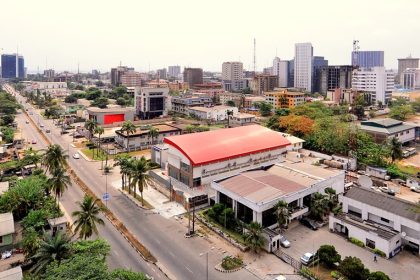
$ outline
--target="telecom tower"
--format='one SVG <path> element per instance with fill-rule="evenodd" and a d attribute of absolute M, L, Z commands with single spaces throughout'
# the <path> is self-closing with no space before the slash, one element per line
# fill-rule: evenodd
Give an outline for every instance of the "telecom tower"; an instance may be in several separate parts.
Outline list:
<path fill-rule="evenodd" d="M 253 58 L 253 67 L 254 75 L 256 75 L 256 40 L 254 37 L 254 43 Z"/>
<path fill-rule="evenodd" d="M 353 53 L 352 57 L 353 59 L 352 64 L 353 68 L 358 68 L 359 65 L 358 64 L 359 52 L 360 48 L 359 44 L 359 40 L 353 40 Z"/>

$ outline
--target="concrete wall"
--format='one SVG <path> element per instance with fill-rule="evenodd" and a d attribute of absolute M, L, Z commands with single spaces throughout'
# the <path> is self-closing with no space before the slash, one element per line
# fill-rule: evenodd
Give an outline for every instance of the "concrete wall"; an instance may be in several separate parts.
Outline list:
<path fill-rule="evenodd" d="M 13 235 L 11 234 L 6 235 L 2 236 L 2 242 L 0 242 L 0 247 L 2 246 L 11 245 L 13 241 Z"/>

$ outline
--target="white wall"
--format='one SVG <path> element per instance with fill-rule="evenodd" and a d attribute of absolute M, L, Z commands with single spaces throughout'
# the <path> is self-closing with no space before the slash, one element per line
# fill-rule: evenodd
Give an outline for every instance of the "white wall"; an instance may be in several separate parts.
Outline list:
<path fill-rule="evenodd" d="M 394 134 L 388 137 L 390 140 L 395 137 L 397 137 L 400 142 L 403 143 L 404 143 L 415 140 L 415 128 L 414 128 L 395 134 Z"/>

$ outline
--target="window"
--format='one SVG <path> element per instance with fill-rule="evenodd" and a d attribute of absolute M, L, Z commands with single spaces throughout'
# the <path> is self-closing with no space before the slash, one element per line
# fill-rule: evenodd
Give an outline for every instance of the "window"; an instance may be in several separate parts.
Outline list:
<path fill-rule="evenodd" d="M 3 236 L 0 236 L 0 244 L 3 243 Z"/>
<path fill-rule="evenodd" d="M 388 223 L 391 222 L 387 219 L 382 217 L 381 218 L 380 217 L 381 221 Z"/>

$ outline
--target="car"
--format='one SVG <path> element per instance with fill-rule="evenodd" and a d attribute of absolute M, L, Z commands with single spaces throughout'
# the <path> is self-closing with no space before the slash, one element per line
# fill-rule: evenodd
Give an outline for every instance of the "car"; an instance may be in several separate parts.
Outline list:
<path fill-rule="evenodd" d="M 420 187 L 413 186 L 411 187 L 410 188 L 411 191 L 420 193 Z"/>
<path fill-rule="evenodd" d="M 312 220 L 306 217 L 304 217 L 299 220 L 301 224 L 302 224 L 307 227 L 313 230 L 318 230 L 319 226 Z"/>
<path fill-rule="evenodd" d="M 36 144 L 37 142 L 34 138 L 32 141 L 32 144 Z"/>
<path fill-rule="evenodd" d="M 73 156 L 74 159 L 80 159 L 80 155 L 77 153 L 76 152 Z"/>
<path fill-rule="evenodd" d="M 26 124 L 29 124 L 29 121 L 27 119 Z"/>
<path fill-rule="evenodd" d="M 275 278 L 272 280 L 287 280 L 287 279 L 284 275 L 280 275 Z"/>
<path fill-rule="evenodd" d="M 12 251 L 6 251 L 2 253 L 1 258 L 2 259 L 7 259 L 11 257 L 12 255 Z"/>
<path fill-rule="evenodd" d="M 47 128 L 46 133 L 50 133 L 51 131 L 52 130 L 48 129 Z"/>
<path fill-rule="evenodd" d="M 43 128 L 44 126 L 44 124 L 40 124 L 40 127 Z"/>
<path fill-rule="evenodd" d="M 315 257 L 315 254 L 311 253 L 305 253 L 300 259 L 303 265 L 307 265 L 306 266 L 310 264 L 314 261 Z"/>
<path fill-rule="evenodd" d="M 395 192 L 393 189 L 388 189 L 387 194 L 393 196 L 395 196 L 396 193 Z"/>
<path fill-rule="evenodd" d="M 280 241 L 281 246 L 285 247 L 286 248 L 290 247 L 290 242 L 283 236 L 279 239 Z"/>

